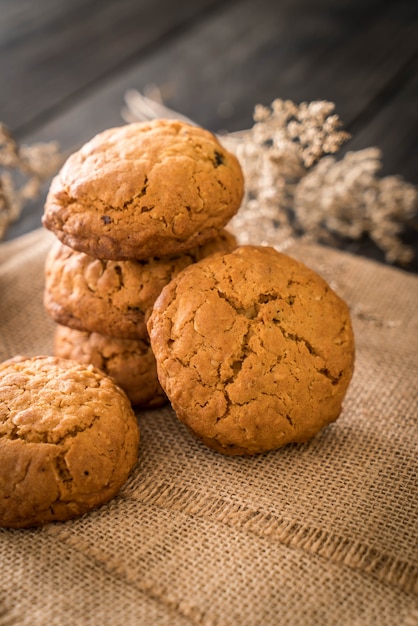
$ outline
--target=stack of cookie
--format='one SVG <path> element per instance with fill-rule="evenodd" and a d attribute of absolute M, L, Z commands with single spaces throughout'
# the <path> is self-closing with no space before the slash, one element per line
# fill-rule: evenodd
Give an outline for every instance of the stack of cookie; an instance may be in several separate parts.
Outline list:
<path fill-rule="evenodd" d="M 207 131 L 179 121 L 159 120 L 147 123 L 138 123 L 108 130 L 96 136 L 70 157 L 52 183 L 45 207 L 43 225 L 54 232 L 58 240 L 51 249 L 46 262 L 45 305 L 47 311 L 58 324 L 55 339 L 55 355 L 92 364 L 112 376 L 125 391 L 133 404 L 139 407 L 157 407 L 167 400 L 158 380 L 156 366 L 147 331 L 146 324 L 154 303 L 161 291 L 182 269 L 217 252 L 229 252 L 236 247 L 236 239 L 223 228 L 239 208 L 243 193 L 243 176 L 237 160 Z"/>

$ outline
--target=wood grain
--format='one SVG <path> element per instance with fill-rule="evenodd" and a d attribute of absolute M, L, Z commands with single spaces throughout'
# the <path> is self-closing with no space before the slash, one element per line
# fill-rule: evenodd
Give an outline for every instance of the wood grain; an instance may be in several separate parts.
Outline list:
<path fill-rule="evenodd" d="M 191 21 L 219 2 L 212 0 L 177 0 L 173 3 L 162 0 L 142 0 L 138 2 L 123 0 L 117 2 L 93 0 L 60 1 L 54 4 L 49 0 L 38 0 L 34 3 L 18 0 L 14 11 L 3 13 L 0 49 L 0 76 L 8 88 L 2 91 L 0 97 L 0 118 L 15 132 L 21 135 L 55 111 L 67 100 L 76 96 L 101 81 L 105 81 L 133 58 L 142 54 L 151 46 L 156 44 L 163 38 L 168 38 L 180 28 L 186 28 Z M 11 2 L 0 0 L 0 12 L 4 11 Z M 7 29 L 7 15 L 10 23 Z"/>

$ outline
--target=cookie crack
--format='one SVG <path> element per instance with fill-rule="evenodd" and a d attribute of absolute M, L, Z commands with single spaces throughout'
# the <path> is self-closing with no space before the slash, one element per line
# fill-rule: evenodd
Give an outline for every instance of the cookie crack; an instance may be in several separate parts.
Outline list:
<path fill-rule="evenodd" d="M 258 296 L 257 303 L 258 305 L 267 304 L 267 303 L 272 301 L 276 301 L 278 298 L 275 294 L 267 293 L 263 293 Z"/>
<path fill-rule="evenodd" d="M 306 347 L 308 351 L 312 356 L 320 358 L 323 362 L 323 358 L 310 342 L 306 339 L 294 333 L 289 332 L 279 324 L 277 319 L 272 320 L 277 324 L 286 339 L 289 339 L 298 343 L 302 343 Z M 315 369 L 318 373 L 326 378 L 330 381 L 333 386 L 336 386 L 339 382 L 343 374 L 343 371 L 340 371 L 337 376 L 333 375 L 327 367 L 315 367 Z"/>
<path fill-rule="evenodd" d="M 217 293 L 218 293 L 219 297 L 225 301 L 233 308 L 236 313 L 245 317 L 248 319 L 253 319 L 257 317 L 258 313 L 256 306 L 253 304 L 248 307 L 240 307 L 235 303 L 223 292 L 218 289 Z"/>
<path fill-rule="evenodd" d="M 262 309 L 263 305 L 270 303 L 268 302 L 276 301 L 280 299 L 276 294 L 266 292 L 259 294 L 256 300 L 247 307 L 241 306 L 223 291 L 219 288 L 219 281 L 215 273 L 211 271 L 211 275 L 213 279 L 219 296 L 224 300 L 235 310 L 237 314 L 245 316 L 248 319 L 253 319 L 257 318 Z M 288 304 L 293 305 L 296 296 L 290 295 L 285 300 Z M 233 282 L 231 276 L 227 276 L 228 281 L 232 291 L 233 289 Z"/>
<path fill-rule="evenodd" d="M 119 291 L 123 289 L 125 286 L 123 273 L 122 269 L 120 265 L 114 265 L 114 271 L 118 279 L 118 285 L 115 289 L 115 291 Z"/>
<path fill-rule="evenodd" d="M 76 198 L 67 193 L 60 195 L 60 203 L 63 208 L 69 208 L 73 205 L 84 207 L 86 204 L 91 210 L 92 206 L 96 208 L 97 213 L 104 213 L 101 218 L 105 226 L 112 223 L 112 218 L 105 212 L 119 212 L 124 211 L 142 198 L 146 196 L 149 184 L 148 177 L 145 175 L 143 184 L 140 190 L 129 199 L 119 206 L 107 203 L 105 203 L 100 197 L 90 197 L 92 196 Z M 147 206 L 143 208 L 147 211 Z M 61 220 L 64 222 L 67 220 Z"/>
<path fill-rule="evenodd" d="M 75 427 L 56 439 L 53 437 L 54 431 L 47 430 L 43 432 L 32 432 L 28 438 L 25 434 L 19 433 L 19 428 L 15 424 L 12 430 L 12 436 L 10 437 L 9 433 L 5 433 L 5 436 L 9 439 L 19 440 L 25 443 L 45 444 L 50 445 L 59 446 L 67 442 L 67 440 L 72 439 L 80 433 L 85 432 L 93 427 L 96 421 L 100 419 L 100 415 L 95 414 L 89 424 L 84 427 Z"/>
<path fill-rule="evenodd" d="M 221 188 L 223 192 L 227 191 L 227 188 L 225 184 L 218 178 L 215 178 L 216 182 L 220 188 Z"/>
<path fill-rule="evenodd" d="M 148 186 L 148 178 L 145 174 L 143 186 L 140 192 L 137 197 L 140 198 L 144 197 L 146 195 Z"/>
<path fill-rule="evenodd" d="M 341 370 L 338 375 L 339 376 L 333 376 L 329 370 L 328 368 L 319 368 L 321 369 L 317 369 L 318 373 L 322 375 L 327 378 L 331 382 L 332 386 L 336 386 L 339 382 L 342 376 L 343 372 Z"/>
<path fill-rule="evenodd" d="M 253 330 L 252 325 L 250 322 L 246 332 L 242 338 L 240 355 L 235 358 L 231 365 L 231 374 L 225 379 L 222 382 L 224 386 L 224 393 L 226 408 L 223 415 L 217 417 L 216 422 L 217 423 L 222 419 L 226 419 L 231 412 L 231 407 L 237 404 L 243 406 L 249 402 L 238 403 L 233 401 L 230 396 L 228 388 L 236 381 L 244 365 L 245 361 L 250 355 L 254 355 L 256 353 L 249 347 L 249 343 Z M 219 376 L 220 380 L 221 376 Z"/>
<path fill-rule="evenodd" d="M 295 430 L 295 425 L 291 417 L 287 412 L 285 415 L 285 418 L 293 430 L 294 428 Z"/>
<path fill-rule="evenodd" d="M 302 343 L 307 349 L 309 353 L 313 356 L 317 357 L 322 358 L 321 356 L 310 342 L 306 338 L 302 337 L 295 333 L 291 333 L 282 326 L 277 318 L 272 318 L 273 323 L 278 326 L 282 333 L 285 338 L 298 343 Z"/>
<path fill-rule="evenodd" d="M 197 192 L 197 194 L 202 204 L 203 207 L 204 203 L 200 186 L 197 181 L 196 178 L 195 174 L 192 174 L 191 179 L 192 177 L 193 184 Z"/>
<path fill-rule="evenodd" d="M 66 461 L 65 456 L 56 456 L 53 462 L 53 465 L 56 473 L 59 480 L 65 483 L 71 482 L 73 481 L 73 477 L 70 471 Z"/>
<path fill-rule="evenodd" d="M 148 178 L 145 174 L 143 184 L 139 192 L 132 196 L 130 199 L 123 203 L 121 209 L 124 210 L 131 207 L 133 204 L 145 196 L 146 196 L 148 187 Z M 111 206 L 112 209 L 117 210 L 120 208 L 118 207 Z M 148 207 L 144 207 L 145 210 Z"/>
<path fill-rule="evenodd" d="M 214 282 L 217 293 L 220 298 L 227 302 L 236 313 L 244 316 L 248 319 L 254 319 L 259 314 L 255 305 L 256 304 L 252 304 L 248 307 L 244 307 L 240 306 L 223 291 L 220 288 L 219 280 L 214 272 L 212 270 L 211 275 Z M 232 289 L 232 279 L 229 275 L 228 278 L 229 282 Z"/>

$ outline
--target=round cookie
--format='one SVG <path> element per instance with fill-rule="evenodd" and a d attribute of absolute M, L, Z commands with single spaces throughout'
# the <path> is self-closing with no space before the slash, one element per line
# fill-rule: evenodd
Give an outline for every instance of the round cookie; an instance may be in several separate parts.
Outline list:
<path fill-rule="evenodd" d="M 353 372 L 354 360 L 354 341 L 348 307 L 320 276 L 297 261 L 268 247 L 242 246 L 230 254 L 207 258 L 179 273 L 162 291 L 148 322 L 151 343 L 156 359 L 159 379 L 178 417 L 208 446 L 226 454 L 254 454 L 277 448 L 290 442 L 306 441 L 339 416 L 343 399 Z"/>
<path fill-rule="evenodd" d="M 58 326 L 55 332 L 54 343 L 54 352 L 56 356 L 75 360 L 82 363 L 90 363 L 114 379 L 125 392 L 133 405 L 143 408 L 154 408 L 162 405 L 168 401 L 158 381 L 155 359 L 148 340 L 120 339 L 76 330 L 63 326 Z"/>
<path fill-rule="evenodd" d="M 123 261 L 99 260 L 80 252 L 75 251 L 57 241 L 53 244 L 46 260 L 44 302 L 46 310 L 57 323 L 80 330 L 98 333 L 109 336 L 129 339 L 148 338 L 146 322 L 155 301 L 162 289 L 181 269 L 213 253 L 232 251 L 236 246 L 236 238 L 226 231 L 221 231 L 218 236 L 193 250 L 169 257 L 156 257 L 143 261 Z"/>
<path fill-rule="evenodd" d="M 42 525 L 53 520 L 66 520 L 82 514 L 111 499 L 124 484 L 136 463 L 138 455 L 139 431 L 136 417 L 124 392 L 108 377 L 91 366 L 82 365 L 76 362 L 52 357 L 19 357 L 0 364 L 0 526 L 18 528 Z"/>
<path fill-rule="evenodd" d="M 175 254 L 198 245 L 215 236 L 238 210 L 243 196 L 243 174 L 236 157 L 224 148 L 213 134 L 203 129 L 176 120 L 155 120 L 150 122 L 133 123 L 102 132 L 69 157 L 51 184 L 44 210 L 43 225 L 52 231 L 66 245 L 97 258 L 120 260 L 133 259 L 145 259 L 151 256 Z"/>

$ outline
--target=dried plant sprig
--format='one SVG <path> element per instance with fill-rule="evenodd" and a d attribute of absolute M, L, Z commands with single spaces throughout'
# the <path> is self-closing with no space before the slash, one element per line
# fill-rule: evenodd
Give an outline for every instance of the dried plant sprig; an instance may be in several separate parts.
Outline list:
<path fill-rule="evenodd" d="M 293 164 L 299 163 L 298 172 L 312 167 L 323 155 L 337 152 L 345 141 L 349 139 L 349 134 L 340 129 L 342 124 L 338 116 L 334 114 L 335 105 L 331 102 L 323 101 L 303 102 L 298 105 L 289 100 L 276 99 L 272 103 L 270 108 L 257 104 L 254 114 L 255 123 L 251 131 L 251 136 L 254 143 L 260 146 L 267 146 L 270 153 L 270 158 L 279 162 L 286 168 L 286 162 L 289 158 Z"/>
<path fill-rule="evenodd" d="M 296 232 L 293 225 L 293 197 L 298 183 L 324 155 L 337 152 L 350 135 L 341 130 L 341 121 L 334 113 L 334 104 L 326 101 L 316 101 L 298 105 L 291 101 L 277 99 L 268 107 L 257 105 L 254 114 L 254 124 L 252 128 L 238 136 L 238 141 L 228 142 L 228 146 L 235 152 L 244 170 L 246 192 L 241 212 L 233 222 L 237 230 L 241 230 L 243 218 L 251 222 L 256 215 L 259 229 L 262 221 L 272 219 L 269 225 L 275 227 L 276 235 L 287 240 L 291 235 L 295 236 Z M 265 228 L 262 237 L 262 242 L 271 243 Z M 250 228 L 251 237 L 254 237 L 254 228 Z"/>
<path fill-rule="evenodd" d="M 46 143 L 36 143 L 29 146 L 20 146 L 4 124 L 0 123 L 0 239 L 3 238 L 8 226 L 19 217 L 27 200 L 38 198 L 42 183 L 55 173 L 63 162 L 65 156 L 60 153 L 58 144 L 54 142 Z"/>
<path fill-rule="evenodd" d="M 187 117 L 170 109 L 163 104 L 163 92 L 155 85 L 150 85 L 145 89 L 143 94 L 134 89 L 130 89 L 126 91 L 125 96 L 126 107 L 123 107 L 121 113 L 124 120 L 129 123 L 140 121 L 148 121 L 155 118 L 178 119 L 182 120 L 191 124 L 196 124 Z"/>
<path fill-rule="evenodd" d="M 399 236 L 405 223 L 413 219 L 417 209 L 418 195 L 417 189 L 412 185 L 395 176 L 378 178 L 377 174 L 381 167 L 381 152 L 376 147 L 348 153 L 338 162 L 332 157 L 325 157 L 302 179 L 295 190 L 294 201 L 294 211 L 297 222 L 303 230 L 305 236 L 315 241 L 333 241 L 333 238 L 345 237 L 355 240 L 366 234 L 384 251 L 387 261 L 406 264 L 413 259 L 413 249 L 402 243 Z"/>

